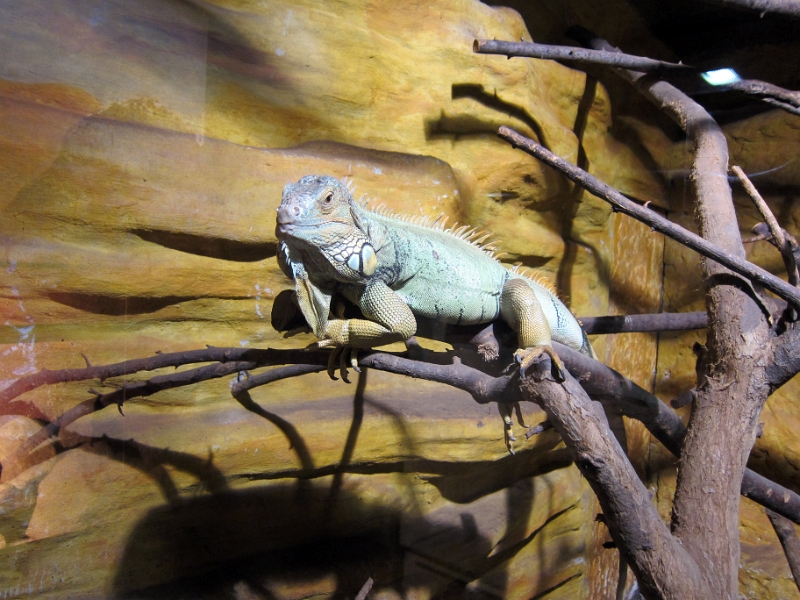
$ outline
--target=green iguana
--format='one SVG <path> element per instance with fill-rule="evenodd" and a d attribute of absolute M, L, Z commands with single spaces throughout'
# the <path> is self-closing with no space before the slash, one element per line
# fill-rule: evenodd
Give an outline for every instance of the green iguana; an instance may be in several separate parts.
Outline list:
<path fill-rule="evenodd" d="M 368 210 L 364 204 L 355 201 L 349 188 L 331 176 L 307 176 L 285 186 L 277 217 L 278 261 L 284 273 L 295 281 L 298 305 L 314 334 L 319 338 L 318 347 L 350 348 L 350 364 L 358 371 L 354 349 L 372 347 L 407 340 L 417 332 L 415 314 L 450 324 L 484 324 L 501 317 L 518 333 L 519 348 L 515 355 L 523 374 L 539 354 L 547 352 L 560 375 L 564 366 L 550 345 L 552 339 L 594 357 L 594 353 L 580 325 L 564 304 L 545 286 L 506 267 L 494 258 L 493 248 L 481 245 L 488 235 L 479 237 L 470 228 L 446 229 L 442 222 L 430 222 L 422 218 L 399 217 Z M 332 298 L 337 292 L 359 307 L 366 319 L 346 319 L 332 312 Z M 505 442 L 512 454 L 513 432 L 509 405 L 498 404 L 505 424 Z M 334 353 L 329 364 L 329 374 L 334 377 Z"/>

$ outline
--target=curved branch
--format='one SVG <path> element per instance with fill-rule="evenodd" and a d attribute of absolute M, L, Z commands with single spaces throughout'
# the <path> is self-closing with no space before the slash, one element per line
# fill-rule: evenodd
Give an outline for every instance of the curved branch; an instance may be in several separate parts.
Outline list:
<path fill-rule="evenodd" d="M 55 370 L 43 369 L 36 373 L 20 378 L 0 391 L 0 414 L 6 414 L 9 410 L 9 404 L 16 398 L 41 386 L 98 379 L 102 382 L 107 379 L 145 371 L 151 371 L 168 367 L 176 367 L 195 363 L 245 361 L 255 363 L 259 366 L 300 363 L 313 363 L 315 359 L 322 360 L 321 356 L 302 350 L 289 350 L 238 348 L 220 348 L 210 346 L 204 349 L 183 352 L 167 353 L 160 353 L 155 356 L 100 366 L 88 366 L 84 368 Z"/>
<path fill-rule="evenodd" d="M 155 377 L 148 381 L 130 384 L 122 389 L 81 402 L 29 438 L 11 459 L 7 459 L 4 468 L 12 471 L 21 458 L 60 430 L 83 416 L 133 397 L 148 395 L 164 389 L 169 389 L 268 365 L 279 358 L 288 364 L 247 378 L 231 387 L 232 394 L 238 399 L 248 390 L 277 380 L 325 370 L 328 352 L 253 350 L 234 348 L 210 348 L 189 353 L 176 353 L 143 359 L 148 366 L 155 361 L 173 361 L 179 355 L 202 359 L 208 356 L 240 357 L 249 352 L 251 358 L 258 354 L 261 361 L 221 363 L 177 373 Z M 685 426 L 675 413 L 653 395 L 609 367 L 561 344 L 554 343 L 555 348 L 570 372 L 591 397 L 599 399 L 609 413 L 620 414 L 640 420 L 655 437 L 676 456 L 680 455 Z M 511 402 L 522 400 L 517 384 L 517 374 L 495 377 L 461 363 L 457 356 L 451 355 L 451 362 L 447 364 L 420 361 L 382 352 L 369 352 L 359 356 L 361 366 L 443 383 L 468 392 L 479 402 Z M 795 522 L 800 524 L 800 495 L 799 495 L 747 469 L 742 486 L 743 495 Z M 72 378 L 78 377 L 78 370 L 48 371 L 48 378 L 56 379 L 59 373 Z M 117 369 L 120 364 L 86 368 L 86 379 L 98 369 Z M 441 362 L 442 353 L 427 353 L 426 359 Z M 493 338 L 492 325 L 481 331 L 483 338 Z M 692 313 L 685 313 L 691 321 L 696 320 Z"/>

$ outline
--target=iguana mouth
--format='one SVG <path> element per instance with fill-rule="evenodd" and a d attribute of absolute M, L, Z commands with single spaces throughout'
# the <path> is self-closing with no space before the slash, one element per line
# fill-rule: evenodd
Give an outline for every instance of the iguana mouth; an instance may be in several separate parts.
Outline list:
<path fill-rule="evenodd" d="M 281 223 L 279 218 L 277 225 L 277 233 L 285 235 L 292 235 L 296 229 L 296 225 L 289 223 Z"/>

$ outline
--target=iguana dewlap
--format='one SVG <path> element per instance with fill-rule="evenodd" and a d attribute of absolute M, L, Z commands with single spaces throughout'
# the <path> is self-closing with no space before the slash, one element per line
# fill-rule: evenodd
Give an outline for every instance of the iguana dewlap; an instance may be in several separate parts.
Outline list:
<path fill-rule="evenodd" d="M 308 176 L 285 186 L 277 217 L 278 259 L 283 272 L 295 280 L 298 303 L 307 322 L 322 345 L 368 348 L 408 339 L 416 332 L 415 314 L 451 324 L 480 324 L 502 318 L 518 333 L 519 349 L 516 355 L 523 372 L 540 353 L 547 352 L 559 369 L 563 366 L 550 345 L 553 339 L 593 357 L 593 351 L 578 321 L 549 288 L 504 267 L 465 227 L 454 231 L 419 219 L 406 219 L 371 211 L 355 201 L 347 187 L 331 176 Z M 342 319 L 331 315 L 331 298 L 337 292 L 358 306 L 366 319 Z M 506 408 L 507 444 L 514 441 Z"/>

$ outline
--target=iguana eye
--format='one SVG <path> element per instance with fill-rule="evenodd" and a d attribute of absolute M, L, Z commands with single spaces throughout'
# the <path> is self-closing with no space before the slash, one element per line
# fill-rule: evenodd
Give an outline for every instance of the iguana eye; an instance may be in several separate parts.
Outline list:
<path fill-rule="evenodd" d="M 328 192 L 324 198 L 323 201 L 326 205 L 331 203 L 333 199 L 333 192 Z"/>

